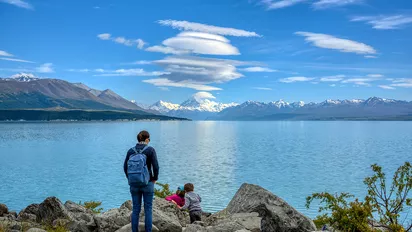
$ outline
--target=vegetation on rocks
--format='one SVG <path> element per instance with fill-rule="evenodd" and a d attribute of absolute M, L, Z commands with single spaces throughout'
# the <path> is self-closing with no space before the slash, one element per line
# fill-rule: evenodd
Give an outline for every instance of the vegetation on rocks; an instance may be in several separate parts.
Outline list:
<path fill-rule="evenodd" d="M 394 174 L 391 185 L 387 189 L 386 176 L 381 167 L 376 164 L 371 166 L 373 172 L 372 176 L 365 178 L 364 183 L 367 187 L 368 194 L 362 202 L 349 193 L 333 194 L 325 192 L 313 194 L 307 198 L 306 205 L 309 208 L 313 200 L 319 200 L 321 205 L 318 211 L 322 213 L 315 220 L 315 224 L 319 227 L 326 225 L 330 225 L 336 229 L 346 232 L 367 232 L 378 231 L 373 223 L 379 221 L 379 228 L 392 232 L 407 232 L 412 231 L 412 221 L 405 216 L 401 218 L 402 213 L 409 212 L 412 208 L 412 199 L 409 194 L 412 187 L 412 168 L 410 162 L 405 162 L 405 164 L 399 167 Z M 376 214 L 379 218 L 374 218 Z M 352 201 L 348 200 L 355 199 Z"/>
<path fill-rule="evenodd" d="M 157 182 L 156 181 L 156 185 L 160 186 L 160 188 L 155 188 L 155 193 L 154 193 L 156 197 L 162 198 L 166 198 L 166 197 L 171 195 L 175 193 L 171 191 L 170 188 L 169 184 L 164 184 Z"/>
<path fill-rule="evenodd" d="M 87 201 L 83 203 L 80 200 L 79 205 L 80 205 L 84 206 L 86 209 L 90 209 L 93 213 L 97 214 L 102 212 L 103 210 L 103 208 L 98 206 L 101 206 L 102 202 L 100 201 Z"/>

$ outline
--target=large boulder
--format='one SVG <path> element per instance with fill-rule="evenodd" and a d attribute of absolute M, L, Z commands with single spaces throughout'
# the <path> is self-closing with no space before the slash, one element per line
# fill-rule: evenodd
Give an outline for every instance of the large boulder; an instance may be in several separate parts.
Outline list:
<path fill-rule="evenodd" d="M 38 228 L 31 228 L 26 231 L 27 232 L 46 232 L 48 231 Z"/>
<path fill-rule="evenodd" d="M 54 197 L 48 197 L 38 206 L 37 221 L 40 222 L 45 223 L 52 224 L 53 221 L 57 219 L 66 219 L 70 221 L 74 221 L 74 219 L 72 215 L 66 208 L 58 198 Z"/>
<path fill-rule="evenodd" d="M 114 208 L 116 209 L 111 209 L 103 213 L 94 215 L 94 220 L 97 226 L 97 230 L 100 232 L 112 232 L 117 230 L 130 223 L 131 222 L 130 217 L 132 211 L 126 207 L 121 207 L 120 209 Z"/>
<path fill-rule="evenodd" d="M 264 232 L 269 232 L 273 231 L 280 232 L 304 232 L 315 231 L 316 228 L 312 220 L 303 215 L 287 203 L 282 199 L 263 188 L 259 186 L 245 183 L 240 188 L 225 210 L 224 211 L 229 214 L 257 212 L 262 219 L 261 226 L 261 230 Z"/>
<path fill-rule="evenodd" d="M 8 214 L 8 208 L 5 204 L 1 204 L 0 202 L 0 217 L 1 217 L 6 214 Z"/>
<path fill-rule="evenodd" d="M 182 232 L 182 227 L 186 226 L 190 221 L 188 214 L 184 212 L 179 209 L 172 203 L 165 200 L 161 198 L 155 198 L 153 205 L 153 211 L 152 213 L 153 223 L 160 231 L 175 232 Z M 142 205 L 140 220 L 142 222 L 144 222 L 144 208 Z"/>
<path fill-rule="evenodd" d="M 96 230 L 97 226 L 94 219 L 94 215 L 92 211 L 88 209 L 81 205 L 75 203 L 71 201 L 67 201 L 64 205 L 67 210 L 71 213 L 72 217 L 74 220 L 68 224 L 67 228 L 71 231 L 80 232 L 85 232 L 92 231 Z"/>
<path fill-rule="evenodd" d="M 131 224 L 130 224 L 123 226 L 123 227 L 116 231 L 117 232 L 132 232 L 132 229 Z M 139 223 L 139 231 L 145 231 L 145 224 L 143 223 Z M 159 230 L 156 226 L 152 225 L 152 231 L 155 232 L 159 232 Z"/>
<path fill-rule="evenodd" d="M 36 222 L 37 220 L 37 216 L 39 212 L 39 204 L 31 204 L 24 209 L 19 212 L 17 219 L 19 221 L 23 221 Z"/>
<path fill-rule="evenodd" d="M 188 225 L 184 231 L 185 232 L 230 232 L 245 231 L 244 227 L 240 224 L 234 221 L 225 221 L 213 226 L 211 226 L 203 227 L 197 224 L 192 224 Z"/>
<path fill-rule="evenodd" d="M 210 231 L 211 227 L 217 230 L 224 228 L 228 231 L 233 232 L 240 230 L 245 230 L 255 232 L 261 232 L 261 219 L 258 213 L 240 213 L 230 214 L 225 211 L 222 211 L 211 216 L 205 219 L 204 223 Z"/>

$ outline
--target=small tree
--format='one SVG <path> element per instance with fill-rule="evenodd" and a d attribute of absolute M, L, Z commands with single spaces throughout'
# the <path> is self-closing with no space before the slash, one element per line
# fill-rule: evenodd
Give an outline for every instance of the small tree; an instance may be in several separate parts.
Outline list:
<path fill-rule="evenodd" d="M 156 181 L 156 185 L 160 186 L 161 188 L 159 189 L 155 188 L 155 196 L 161 198 L 166 198 L 166 197 L 171 195 L 175 193 L 171 191 L 170 188 L 169 184 L 164 184 L 157 182 Z"/>
<path fill-rule="evenodd" d="M 103 208 L 99 208 L 97 207 L 101 206 L 102 202 L 96 201 L 87 201 L 83 203 L 80 200 L 79 205 L 81 205 L 85 207 L 85 208 L 90 209 L 93 213 L 97 214 L 102 212 L 103 210 Z"/>
<path fill-rule="evenodd" d="M 400 220 L 400 215 L 404 210 L 405 206 L 412 206 L 412 199 L 408 198 L 412 185 L 412 170 L 410 162 L 407 162 L 398 168 L 393 177 L 389 191 L 387 191 L 386 181 L 386 177 L 381 167 L 376 164 L 371 166 L 374 173 L 374 175 L 365 179 L 364 182 L 367 186 L 368 190 L 368 195 L 365 200 L 370 201 L 374 209 L 376 210 L 380 217 L 380 222 L 393 232 L 412 231 L 412 220 L 406 228 L 403 227 L 403 221 Z"/>
<path fill-rule="evenodd" d="M 318 229 L 324 225 L 332 225 L 336 229 L 346 232 L 370 232 L 374 231 L 369 227 L 368 221 L 371 216 L 372 218 L 372 210 L 371 205 L 367 202 L 359 202 L 357 198 L 352 202 L 348 203 L 348 199 L 355 197 L 349 193 L 333 194 L 332 194 L 326 192 L 322 193 L 316 193 L 311 196 L 307 197 L 306 202 L 306 207 L 309 208 L 313 200 L 320 200 L 319 212 L 324 213 L 317 217 L 314 221 Z M 329 216 L 329 211 L 331 213 Z"/>

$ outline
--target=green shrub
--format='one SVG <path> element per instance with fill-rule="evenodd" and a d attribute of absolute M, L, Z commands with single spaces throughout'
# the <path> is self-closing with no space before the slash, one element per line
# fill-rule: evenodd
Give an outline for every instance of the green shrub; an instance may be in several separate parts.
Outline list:
<path fill-rule="evenodd" d="M 382 168 L 376 164 L 372 165 L 371 167 L 374 174 L 370 177 L 365 178 L 364 182 L 368 190 L 368 194 L 362 203 L 357 198 L 352 201 L 347 201 L 355 197 L 348 193 L 335 194 L 325 193 L 315 193 L 306 198 L 306 207 L 309 208 L 313 200 L 319 200 L 321 205 L 319 208 L 319 212 L 324 214 L 319 215 L 314 221 L 318 229 L 324 225 L 330 225 L 339 230 L 346 232 L 367 232 L 376 231 L 369 224 L 370 221 L 376 221 L 373 216 L 375 211 L 379 217 L 378 220 L 384 228 L 391 232 L 412 232 L 412 221 L 407 225 L 403 223 L 407 218 L 400 220 L 401 213 L 404 212 L 406 207 L 412 207 L 412 199 L 408 197 L 412 186 L 412 170 L 410 162 L 406 162 L 405 164 L 398 168 L 393 177 L 389 191 L 387 190 L 385 173 L 382 172 Z"/>
<path fill-rule="evenodd" d="M 101 206 L 102 202 L 98 201 L 87 201 L 83 203 L 81 201 L 78 203 L 88 209 L 90 209 L 93 213 L 97 214 L 102 212 L 103 210 L 103 208 L 99 208 L 97 207 Z"/>
<path fill-rule="evenodd" d="M 170 188 L 169 184 L 164 184 L 157 182 L 156 185 L 160 186 L 160 189 L 155 188 L 155 193 L 154 193 L 156 197 L 163 198 L 165 198 L 166 197 L 174 194 L 175 193 L 171 191 Z"/>

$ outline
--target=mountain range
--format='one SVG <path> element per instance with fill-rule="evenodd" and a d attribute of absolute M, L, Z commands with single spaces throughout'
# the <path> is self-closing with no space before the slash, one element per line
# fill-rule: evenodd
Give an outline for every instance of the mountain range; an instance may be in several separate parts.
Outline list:
<path fill-rule="evenodd" d="M 143 109 L 130 101 L 125 99 L 111 90 L 107 89 L 103 91 L 91 88 L 81 83 L 72 83 L 58 79 L 54 79 L 38 78 L 32 74 L 20 73 L 7 78 L 0 78 L 0 110 L 9 110 L 8 115 L 11 110 L 19 110 L 20 114 L 24 110 L 37 110 L 41 109 L 43 115 L 45 110 L 54 111 L 73 110 L 94 111 L 112 111 L 109 116 L 115 119 L 116 115 L 121 115 L 122 119 L 137 118 L 142 119 L 142 115 L 149 119 L 153 118 L 160 119 L 153 116 L 161 113 Z M 103 114 L 93 113 L 93 118 L 103 116 Z M 168 117 L 162 116 L 159 118 L 166 118 Z M 31 111 L 30 116 L 31 114 L 36 111 Z M 91 115 L 89 113 L 84 115 Z"/>
<path fill-rule="evenodd" d="M 134 101 L 127 100 L 109 89 L 103 90 L 98 90 L 81 83 L 71 83 L 63 80 L 39 78 L 31 74 L 20 73 L 7 78 L 0 78 L 0 110 L 4 116 L 6 109 L 8 114 L 21 114 L 22 110 L 41 110 L 43 116 L 40 118 L 59 118 L 57 114 L 45 114 L 44 110 L 54 111 L 71 110 L 77 111 L 63 117 L 68 118 L 83 111 L 105 111 L 103 118 L 116 118 L 116 114 L 123 119 L 138 118 L 142 120 L 142 116 L 149 118 L 156 114 L 156 119 L 185 118 L 196 120 L 412 120 L 412 102 L 374 97 L 364 100 L 360 99 L 348 100 L 326 100 L 319 103 L 289 102 L 282 100 L 270 102 L 247 101 L 241 104 L 235 103 L 221 103 L 211 100 L 213 97 L 204 92 L 199 93 L 180 104 L 176 104 L 163 101 L 159 101 L 149 106 L 138 104 Z M 98 118 L 95 113 L 81 113 L 88 118 Z M 10 113 L 10 110 L 18 110 L 14 113 Z M 33 115 L 35 111 L 31 111 L 29 115 Z"/>
<path fill-rule="evenodd" d="M 247 101 L 241 104 L 233 103 L 225 104 L 212 101 L 208 99 L 197 99 L 193 97 L 180 104 L 175 104 L 162 101 L 159 101 L 150 106 L 142 106 L 148 109 L 155 110 L 165 115 L 177 117 L 183 117 L 195 120 L 408 120 L 412 119 L 412 102 L 374 97 L 364 100 L 360 99 L 346 100 L 328 100 L 318 103 L 310 103 L 306 104 L 302 101 L 289 103 L 289 102 L 282 100 L 271 102 Z"/>

